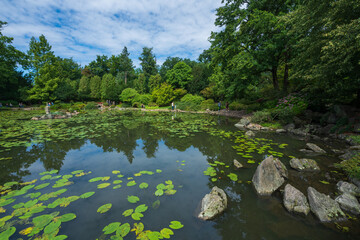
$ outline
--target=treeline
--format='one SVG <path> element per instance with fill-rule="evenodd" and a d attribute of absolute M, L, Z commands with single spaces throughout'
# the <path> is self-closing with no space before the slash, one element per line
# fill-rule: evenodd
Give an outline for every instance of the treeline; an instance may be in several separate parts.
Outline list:
<path fill-rule="evenodd" d="M 331 104 L 360 104 L 360 0 L 354 0 L 229 0 L 223 0 L 223 6 L 217 9 L 215 25 L 222 29 L 218 32 L 213 32 L 210 37 L 211 47 L 203 52 L 196 61 L 169 56 L 162 65 L 158 66 L 152 48 L 144 47 L 139 59 L 141 68 L 135 69 L 126 46 L 119 55 L 99 56 L 83 68 L 72 59 L 65 59 L 55 56 L 49 43 L 43 35 L 37 39 L 31 38 L 28 52 L 24 53 L 17 50 L 11 45 L 12 39 L 1 34 L 0 69 L 0 100 L 10 99 L 35 102 L 60 100 L 65 101 L 79 101 L 104 100 L 121 101 L 136 105 L 153 103 L 160 106 L 185 98 L 190 102 L 203 102 L 205 98 L 210 102 L 222 100 L 231 102 L 234 107 L 243 109 L 254 104 L 254 110 L 276 107 L 278 99 L 294 92 L 301 96 L 301 103 L 318 109 Z M 19 72 L 17 67 L 20 63 L 28 73 Z M 0 22 L 0 29 L 4 26 L 5 22 Z"/>

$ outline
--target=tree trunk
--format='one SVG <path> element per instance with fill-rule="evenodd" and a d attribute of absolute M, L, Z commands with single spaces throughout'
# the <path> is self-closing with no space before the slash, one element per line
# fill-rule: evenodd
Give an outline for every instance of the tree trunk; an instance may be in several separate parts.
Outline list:
<path fill-rule="evenodd" d="M 284 54 L 285 56 L 285 65 L 284 74 L 283 87 L 283 91 L 286 92 L 287 92 L 289 84 L 288 77 L 288 72 L 289 68 L 288 64 L 289 56 L 287 51 L 286 50 Z"/>
<path fill-rule="evenodd" d="M 127 71 L 125 71 L 125 85 L 127 85 Z"/>
<path fill-rule="evenodd" d="M 279 90 L 278 78 L 277 73 L 277 67 L 273 66 L 272 69 L 272 70 L 273 86 L 275 90 Z"/>

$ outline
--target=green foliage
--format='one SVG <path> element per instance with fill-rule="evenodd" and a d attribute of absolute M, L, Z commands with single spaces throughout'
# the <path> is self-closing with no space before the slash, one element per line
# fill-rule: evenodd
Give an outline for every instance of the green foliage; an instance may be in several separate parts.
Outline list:
<path fill-rule="evenodd" d="M 263 111 L 258 111 L 254 112 L 253 116 L 251 117 L 251 121 L 255 123 L 256 123 L 273 122 L 273 117 L 271 112 L 267 110 L 261 110 Z"/>
<path fill-rule="evenodd" d="M 274 117 L 278 119 L 284 123 L 288 123 L 291 122 L 294 116 L 302 114 L 306 109 L 307 107 L 307 102 L 302 98 L 296 95 L 291 94 L 286 97 L 279 99 L 278 104 L 274 110 L 273 109 L 273 113 Z"/>
<path fill-rule="evenodd" d="M 229 108 L 230 110 L 234 110 L 238 111 L 247 109 L 247 106 L 241 103 L 237 102 L 233 102 L 229 104 Z"/>
<path fill-rule="evenodd" d="M 132 101 L 133 105 L 135 103 L 133 102 L 141 103 L 137 106 L 139 107 L 142 105 L 140 104 L 148 105 L 151 100 L 152 96 L 149 94 L 136 94 Z"/>
<path fill-rule="evenodd" d="M 155 88 L 160 87 L 161 83 L 163 82 L 161 77 L 160 74 L 158 74 L 150 76 L 149 81 L 149 89 L 151 93 Z"/>
<path fill-rule="evenodd" d="M 84 100 L 90 98 L 90 79 L 88 77 L 84 76 L 80 79 L 78 93 L 80 98 Z"/>
<path fill-rule="evenodd" d="M 90 80 L 90 94 L 91 98 L 96 99 L 100 99 L 101 97 L 101 78 L 98 76 L 92 76 Z"/>
<path fill-rule="evenodd" d="M 189 83 L 192 79 L 192 73 L 191 75 L 192 70 L 190 66 L 189 66 L 185 63 L 181 61 L 176 64 L 175 65 L 171 70 L 167 71 L 166 76 L 167 82 L 173 86 L 177 88 L 181 88 L 186 89 Z"/>
<path fill-rule="evenodd" d="M 204 100 L 204 98 L 200 96 L 190 94 L 186 94 L 182 99 L 181 97 L 181 102 L 192 104 L 195 104 L 200 105 Z"/>
<path fill-rule="evenodd" d="M 218 110 L 217 109 L 217 105 L 214 101 L 213 99 L 208 99 L 201 102 L 201 109 L 204 110 L 208 109 L 212 111 Z"/>
<path fill-rule="evenodd" d="M 105 74 L 102 79 L 101 84 L 101 95 L 102 99 L 114 100 L 118 100 L 120 93 L 119 85 L 116 83 L 115 78 L 113 75 L 109 74 Z"/>
<path fill-rule="evenodd" d="M 90 102 L 86 104 L 85 109 L 86 110 L 97 109 L 97 104 L 94 102 Z"/>
<path fill-rule="evenodd" d="M 143 91 L 141 91 L 139 92 L 145 93 L 149 91 L 149 79 L 151 75 L 156 75 L 158 71 L 157 72 L 156 63 L 156 58 L 154 54 L 152 52 L 152 48 L 144 47 L 141 55 L 139 58 L 140 62 L 141 60 L 140 65 L 142 66 L 142 70 L 144 75 L 144 79 L 143 86 L 144 86 Z"/>
<path fill-rule="evenodd" d="M 131 103 L 137 95 L 139 95 L 137 91 L 135 89 L 129 88 L 127 88 L 123 90 L 120 96 L 121 101 L 129 103 Z"/>
<path fill-rule="evenodd" d="M 360 179 L 360 154 L 358 153 L 351 158 L 351 159 L 335 164 L 335 166 L 342 169 L 351 177 L 355 178 Z"/>
<path fill-rule="evenodd" d="M 157 105 L 162 106 L 169 105 L 175 98 L 175 96 L 174 91 L 172 86 L 166 83 L 162 83 L 160 87 L 154 89 L 151 95 L 152 95 L 152 100 L 156 102 Z"/>

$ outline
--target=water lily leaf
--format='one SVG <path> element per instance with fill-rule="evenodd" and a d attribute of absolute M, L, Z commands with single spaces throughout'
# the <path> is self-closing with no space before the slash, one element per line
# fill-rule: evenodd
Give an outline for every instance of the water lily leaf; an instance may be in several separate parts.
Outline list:
<path fill-rule="evenodd" d="M 120 222 L 114 222 L 112 223 L 111 223 L 104 227 L 103 230 L 104 234 L 106 234 L 106 235 L 114 233 L 119 228 L 121 224 Z"/>
<path fill-rule="evenodd" d="M 152 205 L 152 208 L 155 209 L 159 208 L 160 204 L 160 200 L 156 200 Z"/>
<path fill-rule="evenodd" d="M 89 192 L 82 194 L 80 197 L 80 198 L 85 199 L 90 197 L 94 194 L 96 193 L 94 192 Z"/>
<path fill-rule="evenodd" d="M 97 212 L 102 213 L 104 213 L 110 210 L 112 206 L 112 205 L 110 202 L 109 204 L 105 204 L 99 207 L 97 211 Z"/>
<path fill-rule="evenodd" d="M 123 240 L 123 238 L 121 236 L 117 235 L 112 235 L 110 238 L 110 240 Z"/>
<path fill-rule="evenodd" d="M 115 175 L 120 173 L 120 171 L 119 170 L 116 170 L 112 171 L 112 174 L 116 174 Z"/>
<path fill-rule="evenodd" d="M 41 228 L 45 227 L 48 224 L 53 220 L 54 216 L 49 214 L 45 214 L 47 215 L 42 215 L 34 218 L 32 221 L 34 225 L 34 227 Z"/>
<path fill-rule="evenodd" d="M 93 178 L 89 180 L 89 182 L 93 182 L 100 181 L 104 178 L 102 177 L 95 177 L 97 178 Z"/>
<path fill-rule="evenodd" d="M 116 234 L 117 235 L 121 236 L 119 237 L 124 237 L 130 232 L 130 228 L 131 228 L 129 223 L 125 223 L 123 224 L 117 229 Z"/>
<path fill-rule="evenodd" d="M 131 209 L 127 209 L 129 210 L 126 210 L 121 214 L 126 217 L 130 216 L 133 212 L 135 210 Z"/>
<path fill-rule="evenodd" d="M 116 176 L 120 178 L 124 177 L 124 175 L 120 174 Z"/>
<path fill-rule="evenodd" d="M 8 199 L 0 199 L 0 207 L 6 206 L 6 205 L 10 204 L 16 200 L 14 199 L 10 199 L 12 198 Z"/>
<path fill-rule="evenodd" d="M 21 208 L 25 205 L 24 204 L 23 202 L 16 204 L 12 206 L 12 208 L 17 209 Z"/>
<path fill-rule="evenodd" d="M 115 180 L 114 179 L 113 184 L 119 184 L 123 182 L 122 180 Z"/>
<path fill-rule="evenodd" d="M 238 176 L 236 174 L 232 173 L 231 173 L 227 175 L 232 181 L 237 181 L 238 180 Z"/>
<path fill-rule="evenodd" d="M 135 203 L 139 201 L 140 200 L 139 197 L 135 196 L 128 196 L 127 199 L 130 203 Z"/>
<path fill-rule="evenodd" d="M 84 170 L 77 170 L 70 173 L 74 175 L 82 173 Z"/>
<path fill-rule="evenodd" d="M 55 169 L 51 171 L 50 170 L 49 174 L 55 174 L 59 172 L 59 171 Z"/>
<path fill-rule="evenodd" d="M 184 226 L 181 222 L 177 221 L 171 221 L 169 227 L 173 229 L 180 229 L 184 227 Z"/>
<path fill-rule="evenodd" d="M 48 180 L 52 178 L 52 176 L 50 175 L 46 175 L 44 176 L 39 180 Z"/>
<path fill-rule="evenodd" d="M 46 208 L 46 206 L 42 206 L 42 202 L 41 204 L 38 204 L 31 208 L 30 209 L 28 213 L 32 215 L 32 214 L 39 213 L 45 210 Z"/>
<path fill-rule="evenodd" d="M 143 223 L 139 222 L 141 223 L 134 223 L 134 226 L 132 230 L 131 228 L 131 231 L 135 231 L 136 235 L 138 235 L 144 230 L 144 226 Z"/>
<path fill-rule="evenodd" d="M 248 160 L 247 163 L 252 164 L 256 163 L 255 162 L 254 160 Z"/>
<path fill-rule="evenodd" d="M 7 210 L 2 207 L 0 207 L 0 213 L 5 213 L 6 211 Z"/>
<path fill-rule="evenodd" d="M 12 182 L 8 182 L 4 184 L 4 187 L 12 187 L 13 185 L 20 184 L 18 182 L 14 181 Z"/>
<path fill-rule="evenodd" d="M 156 188 L 159 190 L 162 190 L 166 188 L 166 186 L 165 185 L 161 183 L 162 184 L 158 184 Z"/>
<path fill-rule="evenodd" d="M 169 185 L 173 185 L 173 182 L 171 180 L 168 180 L 164 182 Z"/>
<path fill-rule="evenodd" d="M 136 207 L 135 211 L 136 213 L 140 213 L 144 212 L 149 208 L 144 204 L 139 205 L 138 207 Z"/>
<path fill-rule="evenodd" d="M 64 174 L 63 179 L 68 179 L 73 177 L 73 175 L 65 175 Z"/>
<path fill-rule="evenodd" d="M 216 182 L 217 180 L 217 178 L 211 178 L 212 183 L 213 182 Z"/>
<path fill-rule="evenodd" d="M 159 189 L 155 192 L 155 196 L 162 196 L 164 193 L 165 192 L 161 189 Z"/>
<path fill-rule="evenodd" d="M 103 176 L 101 180 L 103 181 L 107 181 L 111 178 L 108 176 L 104 177 Z"/>
<path fill-rule="evenodd" d="M 141 176 L 143 174 L 139 173 L 135 173 L 134 176 L 137 177 Z"/>
<path fill-rule="evenodd" d="M 56 218 L 56 221 L 67 222 L 72 220 L 76 218 L 76 215 L 73 213 L 68 213 L 66 214 L 65 214 Z"/>
<path fill-rule="evenodd" d="M 158 173 L 161 173 L 163 171 L 159 169 L 156 169 L 157 174 Z"/>
<path fill-rule="evenodd" d="M 46 234 L 50 234 L 57 230 L 58 230 L 59 226 L 60 228 L 61 222 L 61 221 L 54 222 L 54 221 L 50 223 L 45 227 L 44 232 Z"/>
<path fill-rule="evenodd" d="M 33 199 L 35 200 L 31 200 L 25 203 L 24 206 L 25 208 L 29 208 L 35 205 L 38 201 L 37 199 Z"/>
<path fill-rule="evenodd" d="M 49 183 L 43 183 L 45 184 L 41 184 L 37 186 L 33 189 L 38 190 L 39 190 L 44 188 L 48 186 L 49 185 L 51 184 Z"/>
<path fill-rule="evenodd" d="M 107 187 L 112 184 L 108 183 L 101 183 L 103 184 L 99 184 L 97 187 L 98 189 L 102 189 Z"/>
<path fill-rule="evenodd" d="M 26 228 L 19 232 L 21 235 L 27 235 L 31 233 L 34 227 L 29 227 L 27 228 Z"/>
<path fill-rule="evenodd" d="M 134 180 L 129 182 L 128 181 L 127 186 L 132 186 L 136 185 L 136 182 Z"/>
<path fill-rule="evenodd" d="M 112 188 L 115 189 L 117 189 L 122 187 L 122 185 L 116 185 Z"/>
<path fill-rule="evenodd" d="M 171 235 L 175 235 L 174 234 L 172 230 L 168 228 L 165 228 L 160 231 L 160 232 L 163 237 L 169 239 Z"/>
<path fill-rule="evenodd" d="M 330 184 L 330 183 L 326 181 L 320 180 L 319 182 L 327 185 Z"/>
<path fill-rule="evenodd" d="M 148 186 L 148 184 L 144 182 L 140 184 L 139 187 L 141 189 L 146 189 Z"/>
<path fill-rule="evenodd" d="M 36 186 L 34 185 L 28 185 L 24 187 L 20 190 L 22 191 L 26 191 Z"/>
<path fill-rule="evenodd" d="M 177 191 L 173 189 L 168 189 L 170 190 L 166 190 L 165 193 L 167 195 L 174 195 Z"/>
<path fill-rule="evenodd" d="M 55 240 L 64 240 L 68 238 L 68 236 L 64 235 L 60 235 L 56 236 L 52 239 Z"/>
<path fill-rule="evenodd" d="M 0 234 L 0 239 L 3 240 L 7 240 L 16 232 L 16 228 L 15 227 L 11 227 L 1 233 Z"/>

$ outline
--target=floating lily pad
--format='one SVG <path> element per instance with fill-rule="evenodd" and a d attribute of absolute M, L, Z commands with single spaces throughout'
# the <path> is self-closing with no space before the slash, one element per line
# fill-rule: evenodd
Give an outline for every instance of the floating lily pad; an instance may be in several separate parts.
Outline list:
<path fill-rule="evenodd" d="M 110 210 L 112 206 L 112 204 L 110 203 L 108 204 L 103 205 L 98 208 L 97 212 L 102 213 L 104 213 Z"/>
<path fill-rule="evenodd" d="M 158 173 L 161 173 L 163 171 L 159 169 L 156 169 L 157 174 Z"/>
<path fill-rule="evenodd" d="M 45 214 L 47 215 L 42 215 L 34 218 L 32 221 L 35 227 L 39 228 L 43 228 L 44 227 L 48 224 L 53 220 L 54 216 L 49 214 Z"/>
<path fill-rule="evenodd" d="M 127 209 L 129 210 L 125 210 L 122 214 L 123 216 L 127 217 L 131 215 L 134 211 L 133 209 Z"/>
<path fill-rule="evenodd" d="M 112 171 L 112 174 L 116 174 L 115 175 L 120 173 L 120 171 L 119 170 L 116 170 Z"/>
<path fill-rule="evenodd" d="M 127 186 L 132 186 L 136 185 L 136 182 L 134 180 L 129 182 L 128 181 Z"/>
<path fill-rule="evenodd" d="M 50 234 L 57 230 L 58 230 L 59 226 L 60 228 L 61 222 L 62 221 L 58 221 L 56 222 L 52 222 L 47 225 L 44 230 L 45 235 L 46 234 Z"/>
<path fill-rule="evenodd" d="M 168 228 L 165 228 L 160 231 L 160 232 L 163 237 L 168 239 L 168 237 L 169 239 L 171 235 L 175 235 L 174 234 L 172 230 Z"/>
<path fill-rule="evenodd" d="M 144 189 L 148 188 L 148 184 L 144 182 L 140 184 L 139 187 L 139 188 Z"/>
<path fill-rule="evenodd" d="M 184 226 L 181 222 L 177 221 L 171 221 L 169 227 L 173 229 L 180 229 L 184 227 Z"/>
<path fill-rule="evenodd" d="M 39 180 L 48 180 L 52 178 L 52 176 L 50 175 L 46 175 L 44 176 Z"/>
<path fill-rule="evenodd" d="M 77 171 L 73 171 L 70 173 L 74 175 L 82 173 L 84 170 L 75 170 Z"/>
<path fill-rule="evenodd" d="M 144 204 L 139 205 L 138 207 L 136 207 L 135 211 L 136 213 L 140 213 L 144 212 L 149 208 Z"/>
<path fill-rule="evenodd" d="M 123 238 L 123 237 L 128 236 L 126 235 L 130 232 L 130 228 L 131 228 L 129 223 L 124 223 L 126 224 L 122 224 L 118 229 L 117 228 L 116 235 L 118 235 Z"/>
<path fill-rule="evenodd" d="M 89 182 L 93 182 L 100 181 L 104 178 L 102 177 L 95 177 L 97 178 L 93 178 L 89 180 Z"/>
<path fill-rule="evenodd" d="M 166 188 L 166 186 L 165 185 L 161 183 L 162 184 L 158 184 L 156 188 L 159 190 L 162 190 Z"/>
<path fill-rule="evenodd" d="M 155 196 L 162 196 L 164 193 L 165 192 L 161 189 L 159 189 L 155 192 Z"/>
<path fill-rule="evenodd" d="M 3 240 L 7 240 L 16 232 L 16 228 L 15 227 L 11 227 L 7 229 L 1 233 L 0 234 L 0 239 Z"/>
<path fill-rule="evenodd" d="M 30 227 L 26 228 L 20 231 L 19 234 L 23 235 L 27 235 L 31 233 L 34 227 Z"/>
<path fill-rule="evenodd" d="M 56 218 L 58 220 L 56 221 L 66 222 L 70 221 L 76 218 L 76 215 L 73 213 L 67 213 L 69 214 L 65 214 L 61 216 Z"/>
<path fill-rule="evenodd" d="M 139 201 L 140 200 L 139 197 L 135 196 L 128 196 L 127 199 L 130 203 L 135 203 Z"/>
<path fill-rule="evenodd" d="M 232 181 L 237 181 L 238 180 L 238 176 L 236 174 L 232 173 L 231 173 L 227 175 Z"/>
<path fill-rule="evenodd" d="M 122 187 L 122 185 L 116 185 L 112 187 L 114 188 L 112 189 L 117 189 Z"/>
<path fill-rule="evenodd" d="M 139 220 L 144 216 L 142 213 L 140 213 L 136 212 L 131 215 L 131 216 L 133 219 L 138 221 Z"/>
<path fill-rule="evenodd" d="M 111 223 L 104 227 L 103 230 L 104 234 L 106 234 L 106 235 L 114 233 L 119 228 L 121 224 L 120 222 L 114 222 L 112 223 Z"/>
<path fill-rule="evenodd" d="M 141 223 L 134 223 L 134 228 L 130 231 L 135 231 L 135 234 L 138 235 L 144 230 L 144 226 L 143 223 L 139 222 Z"/>
<path fill-rule="evenodd" d="M 88 192 L 83 194 L 79 197 L 85 199 L 90 197 L 94 194 L 96 193 L 94 192 Z"/>
<path fill-rule="evenodd" d="M 51 184 L 49 183 L 43 183 L 45 184 L 41 184 L 37 186 L 33 189 L 38 190 L 39 190 L 44 188 L 48 186 L 49 185 Z"/>
<path fill-rule="evenodd" d="M 111 185 L 110 183 L 102 183 L 101 185 L 100 183 L 97 187 L 98 189 L 102 189 L 107 187 Z"/>
<path fill-rule="evenodd" d="M 14 199 L 10 199 L 12 198 L 8 199 L 0 199 L 0 207 L 6 206 L 6 205 L 10 204 L 16 200 Z"/>
<path fill-rule="evenodd" d="M 160 200 L 156 200 L 152 205 L 152 208 L 155 209 L 159 208 L 160 204 Z"/>
<path fill-rule="evenodd" d="M 115 180 L 114 179 L 113 184 L 119 184 L 123 182 L 122 180 Z"/>

